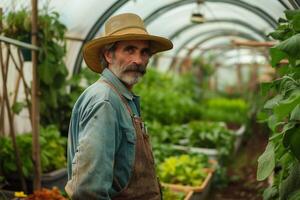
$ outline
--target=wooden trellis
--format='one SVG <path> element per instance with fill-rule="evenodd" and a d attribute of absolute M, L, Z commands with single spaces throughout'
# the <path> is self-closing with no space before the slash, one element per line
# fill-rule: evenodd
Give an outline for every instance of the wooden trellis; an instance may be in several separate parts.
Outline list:
<path fill-rule="evenodd" d="M 12 107 L 17 101 L 21 83 L 23 84 L 24 89 L 26 105 L 30 118 L 31 124 L 32 126 L 31 98 L 31 94 L 29 85 L 25 78 L 24 73 L 24 63 L 20 47 L 24 48 L 35 49 L 37 48 L 31 47 L 27 44 L 22 44 L 21 42 L 4 37 L 0 35 L 0 58 L 2 89 L 0 96 L 1 100 L 0 115 L 0 121 L 1 127 L 0 131 L 1 135 L 4 135 L 7 129 L 11 137 L 14 150 L 16 158 L 16 162 L 19 176 L 22 186 L 23 190 L 26 190 L 26 186 L 22 169 L 22 164 L 18 147 L 16 143 L 16 136 L 14 124 L 15 113 L 11 109 Z M 17 70 L 17 76 L 14 81 L 9 75 L 12 70 Z M 8 91 L 8 84 L 12 82 L 16 83 L 15 84 L 13 92 Z M 8 128 L 4 126 L 6 126 L 5 119 L 8 119 Z M 12 95 L 9 94 L 12 93 Z"/>
<path fill-rule="evenodd" d="M 12 110 L 11 106 L 17 102 L 19 91 L 22 83 L 24 90 L 26 106 L 28 110 L 30 123 L 31 125 L 33 137 L 32 142 L 32 157 L 34 168 L 34 182 L 33 189 L 40 189 L 41 185 L 41 170 L 39 136 L 39 93 L 39 89 L 37 68 L 38 48 L 36 47 L 37 43 L 37 0 L 32 0 L 32 39 L 32 45 L 15 40 L 0 35 L 0 62 L 1 72 L 2 90 L 0 94 L 0 136 L 3 136 L 6 129 L 9 130 L 9 134 L 11 137 L 14 150 L 19 178 L 24 191 L 27 191 L 25 180 L 22 170 L 22 162 L 20 158 L 20 153 L 16 141 L 16 134 L 14 124 L 14 120 L 15 114 Z M 24 60 L 20 50 L 25 49 L 31 51 L 32 59 L 32 77 L 31 87 L 30 89 L 29 84 L 25 78 L 24 73 Z M 9 75 L 11 70 L 17 71 L 17 75 L 15 80 L 11 80 Z M 8 89 L 8 84 L 12 82 L 15 83 L 11 98 L 10 92 Z M 8 120 L 8 128 L 5 127 L 5 120 L 6 116 Z M 0 29 L 1 27 L 1 21 L 0 23 Z"/>

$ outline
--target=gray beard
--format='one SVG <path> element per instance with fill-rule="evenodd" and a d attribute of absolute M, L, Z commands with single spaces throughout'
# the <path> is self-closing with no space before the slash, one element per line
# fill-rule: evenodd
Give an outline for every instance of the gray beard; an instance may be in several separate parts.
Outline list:
<path fill-rule="evenodd" d="M 129 86 L 133 86 L 134 85 L 140 81 L 143 75 L 142 73 L 134 72 L 123 72 L 126 70 L 119 68 L 121 67 L 111 67 L 111 69 L 110 70 L 123 82 L 127 85 Z"/>

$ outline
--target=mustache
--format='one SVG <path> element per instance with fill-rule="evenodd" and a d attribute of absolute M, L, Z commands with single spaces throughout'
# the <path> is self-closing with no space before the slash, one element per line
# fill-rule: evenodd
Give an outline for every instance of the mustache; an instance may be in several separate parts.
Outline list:
<path fill-rule="evenodd" d="M 147 66 L 143 65 L 134 64 L 132 65 L 127 66 L 127 67 L 124 71 L 124 72 L 128 72 L 132 71 L 142 73 L 140 74 L 145 74 L 146 72 L 146 67 Z"/>

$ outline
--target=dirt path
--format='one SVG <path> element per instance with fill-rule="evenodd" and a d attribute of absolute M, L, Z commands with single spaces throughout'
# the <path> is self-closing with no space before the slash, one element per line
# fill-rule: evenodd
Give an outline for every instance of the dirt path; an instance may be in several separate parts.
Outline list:
<path fill-rule="evenodd" d="M 232 164 L 228 167 L 228 176 L 229 184 L 224 188 L 220 189 L 212 188 L 211 192 L 211 196 L 208 200 L 262 200 L 262 194 L 263 190 L 267 187 L 267 182 L 260 182 L 256 181 L 257 159 L 265 149 L 267 142 L 268 138 L 266 132 L 268 130 L 260 125 L 256 124 L 252 127 L 252 133 L 251 137 L 243 142 L 240 149 L 234 159 Z"/>

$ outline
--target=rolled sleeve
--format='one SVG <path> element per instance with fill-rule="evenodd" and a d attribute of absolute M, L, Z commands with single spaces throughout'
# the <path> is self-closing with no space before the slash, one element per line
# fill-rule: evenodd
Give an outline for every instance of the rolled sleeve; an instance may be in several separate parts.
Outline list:
<path fill-rule="evenodd" d="M 116 150 L 119 144 L 118 139 L 119 129 L 117 121 L 117 115 L 115 110 L 109 101 L 103 101 L 97 103 L 85 111 L 83 113 L 80 119 L 79 136 L 79 141 L 74 158 L 72 160 L 72 175 L 66 186 L 66 190 L 70 197 L 75 200 L 80 199 L 90 199 L 105 200 L 110 199 L 109 190 L 112 187 L 113 179 L 114 159 Z"/>

